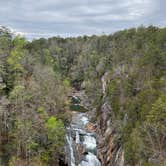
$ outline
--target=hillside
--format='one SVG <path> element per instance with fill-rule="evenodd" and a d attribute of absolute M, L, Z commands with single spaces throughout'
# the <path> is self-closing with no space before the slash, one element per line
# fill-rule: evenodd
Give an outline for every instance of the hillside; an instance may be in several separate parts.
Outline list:
<path fill-rule="evenodd" d="M 112 165 L 117 166 L 121 164 L 116 158 L 117 155 L 124 158 L 124 164 L 131 166 L 139 165 L 146 166 L 157 165 L 161 166 L 166 164 L 166 67 L 166 28 L 161 28 L 150 26 L 146 28 L 140 27 L 116 32 L 112 35 L 92 36 L 91 37 L 85 36 L 74 38 L 66 38 L 54 37 L 47 39 L 42 38 L 31 42 L 20 36 L 13 37 L 9 30 L 0 29 L 0 127 L 0 166 L 46 165 L 55 166 L 64 163 L 65 154 L 64 152 L 66 128 L 71 123 L 72 115 L 70 97 L 73 91 L 81 94 L 82 90 L 85 94 L 82 100 L 86 99 L 83 104 L 88 108 L 88 114 L 92 123 L 96 126 L 98 158 L 103 166 Z"/>

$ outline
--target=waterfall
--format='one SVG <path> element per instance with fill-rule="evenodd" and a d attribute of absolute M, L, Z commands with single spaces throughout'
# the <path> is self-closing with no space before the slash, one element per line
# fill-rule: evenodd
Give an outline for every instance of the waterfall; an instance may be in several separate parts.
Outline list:
<path fill-rule="evenodd" d="M 81 161 L 81 163 L 77 166 L 100 166 L 101 165 L 99 161 L 96 156 L 92 153 L 88 152 L 88 153 L 85 158 L 85 161 Z"/>
<path fill-rule="evenodd" d="M 93 135 L 90 135 L 88 134 L 84 136 L 84 142 L 83 143 L 86 149 L 87 150 L 91 151 L 95 153 L 96 148 L 97 144 L 96 146 L 96 140 Z"/>
<path fill-rule="evenodd" d="M 67 133 L 66 137 L 67 143 L 67 149 L 66 154 L 68 157 L 69 158 L 68 161 L 69 166 L 99 166 L 101 165 L 96 155 L 97 153 L 97 145 L 96 140 L 95 133 L 86 131 L 85 128 L 86 125 L 89 121 L 88 117 L 86 113 L 75 113 L 73 116 L 71 125 L 72 126 L 67 128 Z M 81 154 L 79 154 L 78 148 L 78 144 L 80 148 L 81 146 L 83 150 Z M 82 157 L 77 157 L 80 156 Z"/>
<path fill-rule="evenodd" d="M 79 132 L 77 130 L 76 132 L 76 143 L 79 144 L 80 142 Z"/>
<path fill-rule="evenodd" d="M 67 144 L 69 148 L 69 152 L 70 156 L 69 155 L 70 161 L 70 166 L 75 166 L 75 161 L 73 149 L 73 143 L 70 130 L 68 127 L 67 131 L 68 129 L 68 133 L 66 135 Z"/>

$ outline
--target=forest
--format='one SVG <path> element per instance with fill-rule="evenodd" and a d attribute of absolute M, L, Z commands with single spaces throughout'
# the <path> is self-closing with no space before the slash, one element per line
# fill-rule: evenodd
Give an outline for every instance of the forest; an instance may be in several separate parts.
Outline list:
<path fill-rule="evenodd" d="M 145 27 L 141 26 L 139 27 L 119 31 L 109 35 L 72 37 L 68 38 L 54 37 L 46 39 L 42 38 L 30 41 L 21 36 L 14 36 L 7 27 L 0 31 L 0 165 L 5 166 L 34 166 L 38 165 L 43 166 L 55 166 L 59 164 L 59 160 L 65 155 L 64 151 L 66 128 L 71 120 L 71 114 L 69 98 L 72 89 L 80 90 L 84 83 L 84 88 L 87 96 L 92 100 L 92 106 L 96 108 L 95 116 L 93 119 L 94 123 L 100 117 L 101 111 L 101 106 L 106 99 L 111 107 L 111 111 L 117 137 L 116 142 L 123 146 L 124 151 L 125 165 L 130 166 L 135 166 L 140 165 L 145 166 L 158 165 L 162 166 L 166 164 L 166 28 L 160 28 L 153 26 Z M 106 79 L 105 96 L 103 96 L 102 82 L 101 79 L 105 74 Z M 152 158 L 156 160 L 151 162 Z"/>

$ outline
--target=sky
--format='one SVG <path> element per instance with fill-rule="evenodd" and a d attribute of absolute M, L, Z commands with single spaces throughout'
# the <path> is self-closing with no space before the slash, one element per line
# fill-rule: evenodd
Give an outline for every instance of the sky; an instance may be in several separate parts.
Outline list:
<path fill-rule="evenodd" d="M 90 35 L 97 34 L 95 35 L 106 34 L 110 34 L 116 31 L 125 29 L 133 27 L 137 27 L 142 25 L 146 26 L 153 25 L 162 27 L 166 27 L 166 0 L 0 0 L 0 25 L 6 26 L 12 30 L 12 31 L 22 35 L 29 39 L 45 37 L 46 38 L 54 36 L 60 36 L 64 37 L 86 35 Z"/>

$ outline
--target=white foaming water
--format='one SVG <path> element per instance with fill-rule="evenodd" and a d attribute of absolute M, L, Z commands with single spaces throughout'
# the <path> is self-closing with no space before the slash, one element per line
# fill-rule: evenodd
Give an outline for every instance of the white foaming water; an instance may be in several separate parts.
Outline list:
<path fill-rule="evenodd" d="M 75 153 L 74 143 L 75 141 L 75 144 L 79 144 L 83 145 L 86 150 L 87 153 L 84 155 L 84 159 L 77 165 L 80 166 L 99 166 L 101 165 L 95 154 L 96 154 L 97 148 L 96 139 L 94 135 L 94 133 L 88 132 L 85 130 L 85 126 L 89 121 L 88 117 L 87 117 L 86 113 L 78 113 L 73 116 L 72 123 L 70 128 L 68 128 L 68 131 L 70 131 L 67 136 L 67 143 L 69 148 L 70 154 L 68 154 L 70 158 L 70 161 L 69 165 L 72 166 L 76 166 L 76 160 L 74 155 Z M 73 132 L 73 136 L 72 134 Z M 75 136 L 75 140 L 74 138 Z"/>
<path fill-rule="evenodd" d="M 77 144 L 80 143 L 79 133 L 80 132 L 76 131 L 76 142 Z"/>
<path fill-rule="evenodd" d="M 85 135 L 84 137 L 84 141 L 83 144 L 85 145 L 86 149 L 93 150 L 95 150 L 97 145 L 96 144 L 96 140 L 93 136 L 89 135 Z"/>
<path fill-rule="evenodd" d="M 81 114 L 74 115 L 73 120 L 72 118 L 72 123 L 78 128 L 84 128 L 85 126 L 89 121 L 89 120 L 86 114 L 84 113 L 79 113 Z"/>
<path fill-rule="evenodd" d="M 96 156 L 92 153 L 88 152 L 88 154 L 86 156 L 84 161 L 80 161 L 82 162 L 77 166 L 101 166 L 101 165 L 99 161 Z"/>
<path fill-rule="evenodd" d="M 69 147 L 70 153 L 70 166 L 75 166 L 75 159 L 72 145 L 72 138 L 70 134 L 67 134 L 66 137 L 67 143 Z"/>
<path fill-rule="evenodd" d="M 82 124 L 85 125 L 89 122 L 89 119 L 85 116 L 84 115 L 81 119 Z"/>

